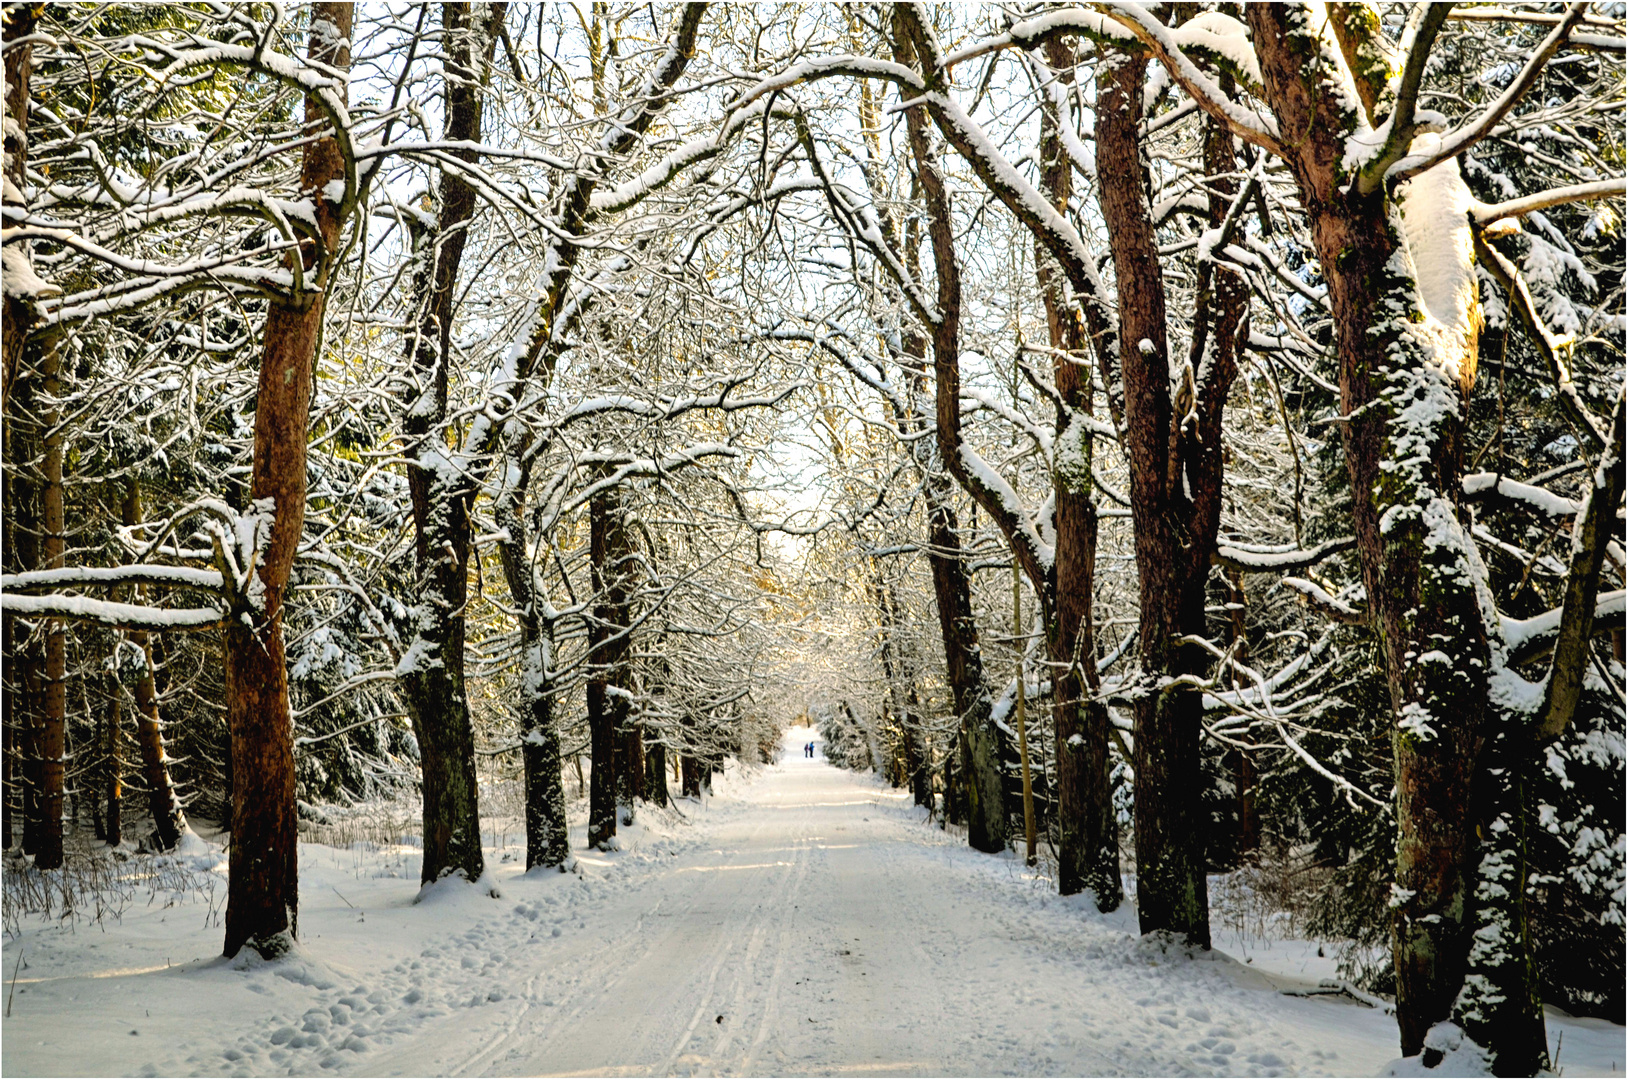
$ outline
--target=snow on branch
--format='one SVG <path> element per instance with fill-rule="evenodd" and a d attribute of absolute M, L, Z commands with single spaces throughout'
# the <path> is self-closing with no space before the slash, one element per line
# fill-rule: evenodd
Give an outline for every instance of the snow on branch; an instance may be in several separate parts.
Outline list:
<path fill-rule="evenodd" d="M 1563 608 L 1557 607 L 1532 618 L 1524 619 L 1500 618 L 1503 639 L 1509 650 L 1508 663 L 1514 665 L 1529 662 L 1541 656 L 1552 647 L 1561 625 Z M 1608 593 L 1600 593 L 1596 600 L 1593 632 L 1603 632 L 1622 627 L 1624 614 L 1628 612 L 1625 602 L 1628 591 L 1618 590 Z"/>
<path fill-rule="evenodd" d="M 193 630 L 219 627 L 229 616 L 223 606 L 185 609 L 166 609 L 63 594 L 32 595 L 7 592 L 0 594 L 0 609 L 10 614 L 55 617 L 100 624 L 117 629 L 160 632 L 172 630 Z"/>
<path fill-rule="evenodd" d="M 1234 101 L 1184 53 L 1175 32 L 1161 23 L 1151 11 L 1133 3 L 1117 2 L 1095 5 L 1131 31 L 1165 67 L 1176 82 L 1205 111 L 1237 135 L 1279 157 L 1286 157 L 1274 117 L 1252 111 Z M 1252 69 L 1255 85 L 1259 85 L 1260 69 L 1239 63 L 1245 52 L 1255 61 L 1249 42 L 1240 25 L 1235 35 L 1208 34 L 1205 44 L 1212 54 L 1230 60 L 1235 74 L 1248 83 Z"/>
<path fill-rule="evenodd" d="M 1496 495 L 1508 500 L 1524 503 L 1551 517 L 1569 517 L 1579 512 L 1581 505 L 1576 501 L 1553 493 L 1543 488 L 1517 482 L 1495 473 L 1481 472 L 1464 476 L 1462 483 L 1463 493 L 1470 498 L 1485 497 L 1491 495 Z"/>
<path fill-rule="evenodd" d="M 1566 16 L 1554 13 L 1529 10 L 1515 10 L 1493 7 L 1454 7 L 1448 17 L 1455 21 L 1520 23 L 1553 26 Z M 1618 36 L 1574 32 L 1568 40 L 1571 45 L 1581 49 L 1621 54 L 1628 53 L 1628 39 Z M 1589 15 L 1584 18 L 1583 25 L 1614 29 L 1620 27 L 1620 22 L 1599 16 Z"/>
<path fill-rule="evenodd" d="M 1485 226 L 1506 219 L 1564 204 L 1610 197 L 1628 192 L 1628 178 L 1619 177 L 1600 181 L 1558 188 L 1495 204 L 1478 203 L 1472 208 L 1471 217 L 1478 225 Z"/>
<path fill-rule="evenodd" d="M 1363 625 L 1368 620 L 1365 612 L 1335 597 L 1314 582 L 1299 577 L 1285 576 L 1279 584 L 1300 594 L 1316 610 L 1335 621 L 1353 625 Z"/>
<path fill-rule="evenodd" d="M 1356 542 L 1354 537 L 1343 537 L 1327 541 L 1311 549 L 1255 545 L 1226 541 L 1219 542 L 1212 561 L 1229 569 L 1253 572 L 1268 572 L 1306 569 L 1319 563 L 1328 557 L 1353 548 Z"/>
<path fill-rule="evenodd" d="M 1005 33 L 970 44 L 945 55 L 941 61 L 947 73 L 961 63 L 1008 48 L 1033 49 L 1059 35 L 1074 34 L 1099 42 L 1126 45 L 1136 40 L 1132 33 L 1100 12 L 1071 8 L 1051 12 L 1013 24 Z"/>
<path fill-rule="evenodd" d="M 72 567 L 24 572 L 0 576 L 0 589 L 21 590 L 80 585 L 113 585 L 130 584 L 175 586 L 217 591 L 223 587 L 224 579 L 218 571 L 165 565 L 130 564 L 114 567 Z"/>

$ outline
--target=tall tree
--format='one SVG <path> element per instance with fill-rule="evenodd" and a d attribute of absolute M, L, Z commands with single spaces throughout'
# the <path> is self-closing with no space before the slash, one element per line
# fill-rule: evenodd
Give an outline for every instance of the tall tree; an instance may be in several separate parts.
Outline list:
<path fill-rule="evenodd" d="M 1057 769 L 1059 888 L 1065 895 L 1087 887 L 1117 907 L 1118 832 L 1109 780 L 1107 708 L 1098 698 L 1093 602 L 1099 522 L 1094 477 L 1096 440 L 1101 426 L 1096 416 L 1088 339 L 1095 341 L 1111 386 L 1114 333 L 1101 306 L 1075 294 L 1052 252 L 1036 243 L 1036 272 L 1045 309 L 1053 382 L 1059 398 L 1055 412 L 1056 459 L 1052 471 L 1055 541 L 1055 591 L 1045 629 L 1047 652 L 1052 675 L 1055 752 Z M 1041 106 L 1041 191 L 1064 219 L 1075 213 L 1073 184 L 1074 164 L 1063 137 L 1067 95 L 1074 81 L 1074 49 L 1060 39 L 1046 43 L 1047 76 L 1054 84 Z"/>
<path fill-rule="evenodd" d="M 475 492 L 448 455 L 446 433 L 452 338 L 459 271 L 477 204 L 477 191 L 456 168 L 442 167 L 435 225 L 416 230 L 418 322 L 407 343 L 414 385 L 404 416 L 403 433 L 407 437 L 416 559 L 412 642 L 399 669 L 401 689 L 413 719 L 422 769 L 424 851 L 420 878 L 426 884 L 457 872 L 474 882 L 483 872 L 475 756 L 465 677 L 466 612 Z M 444 140 L 454 146 L 450 157 L 465 164 L 478 161 L 485 83 L 507 4 L 441 4 L 445 113 Z"/>
<path fill-rule="evenodd" d="M 1091 543 L 1081 514 L 1047 521 L 1049 543 L 1007 485 L 967 445 L 961 434 L 959 352 L 961 287 L 954 226 L 939 153 L 929 132 L 928 117 L 998 197 L 1029 210 L 1044 204 L 1061 221 L 1053 208 L 1003 161 L 991 159 L 992 146 L 947 97 L 948 78 L 942 53 L 926 10 L 901 4 L 893 9 L 896 54 L 918 71 L 924 92 L 906 112 L 909 138 L 918 171 L 937 281 L 935 305 L 919 312 L 931 328 L 937 389 L 937 441 L 947 469 L 996 523 L 1040 600 L 1052 658 L 1065 668 L 1074 661 L 1079 639 L 1065 640 L 1057 620 L 1057 543 L 1069 548 L 1072 573 L 1084 571 L 1091 563 L 1084 550 Z M 1117 827 L 1110 808 L 1106 724 L 1092 724 L 1089 715 L 1079 743 L 1068 744 L 1071 768 L 1059 769 L 1059 812 L 1071 816 L 1059 833 L 1069 847 L 1061 856 L 1060 891 L 1091 889 L 1101 910 L 1116 909 L 1123 894 L 1118 871 Z M 1072 528 L 1065 541 L 1054 530 L 1065 522 Z M 1075 291 L 1087 293 L 1086 281 L 1079 281 Z M 1086 417 L 1070 417 L 1065 428 Z"/>
<path fill-rule="evenodd" d="M 5 482 L 6 569 L 12 572 L 38 569 L 42 528 L 39 481 L 34 474 L 39 445 L 39 378 L 23 374 L 24 350 L 39 319 L 39 302 L 60 292 L 35 274 L 28 241 L 8 232 L 0 256 L 6 331 L 0 344 L 0 435 L 4 441 L 8 466 Z M 37 628 L 8 614 L 4 620 L 5 667 L 10 685 L 4 708 L 8 744 L 5 800 L 7 845 L 11 839 L 13 793 L 22 819 L 20 837 L 24 852 L 38 852 L 43 837 L 41 797 L 44 783 L 41 740 L 45 701 L 46 660 Z M 3 204 L 9 213 L 26 212 L 29 110 L 37 5 L 10 1 L 3 6 L 4 69 Z"/>
<path fill-rule="evenodd" d="M 246 945 L 268 959 L 288 951 L 297 935 L 298 865 L 293 737 L 283 633 L 283 600 L 305 519 L 307 432 L 315 359 L 342 229 L 357 200 L 353 171 L 334 132 L 348 123 L 345 72 L 349 70 L 353 7 L 349 2 L 318 2 L 311 7 L 308 58 L 313 67 L 341 73 L 305 95 L 304 120 L 311 138 L 303 152 L 299 189 L 309 202 L 315 227 L 294 254 L 296 289 L 269 302 L 256 398 L 248 528 L 252 528 L 257 561 L 250 586 L 232 599 L 232 616 L 224 627 L 227 710 L 232 742 L 232 830 L 224 954 L 234 956 Z"/>
<path fill-rule="evenodd" d="M 589 679 L 586 691 L 592 762 L 587 843 L 591 847 L 608 848 L 616 834 L 619 809 L 631 814 L 634 764 L 630 761 L 629 730 L 631 628 L 636 556 L 619 494 L 614 489 L 595 494 L 590 501 L 590 564 L 595 598 L 589 632 Z"/>
<path fill-rule="evenodd" d="M 1499 262 L 1477 230 L 1503 216 L 1621 191 L 1620 183 L 1597 183 L 1515 200 L 1504 208 L 1478 206 L 1463 181 L 1458 160 L 1511 114 L 1588 11 L 1580 2 L 1569 6 L 1506 89 L 1451 130 L 1418 108 L 1432 47 L 1451 13 L 1447 5 L 1417 5 L 1394 45 L 1368 5 L 1251 5 L 1247 13 L 1260 93 L 1272 115 L 1251 114 L 1195 67 L 1165 27 L 1130 5 L 1102 5 L 1165 65 L 1173 80 L 1230 132 L 1285 160 L 1294 179 L 1328 289 L 1339 373 L 1341 429 L 1369 616 L 1380 635 L 1393 704 L 1397 840 L 1392 919 L 1399 1022 L 1403 1054 L 1441 1055 L 1426 1034 L 1453 1014 L 1488 1048 L 1499 1073 L 1528 1074 L 1546 1064 L 1546 1046 L 1528 961 L 1493 963 L 1491 954 L 1522 958 L 1529 947 L 1519 910 L 1525 890 L 1507 886 L 1522 879 L 1519 833 L 1498 818 L 1519 819 L 1519 782 L 1497 783 L 1478 800 L 1477 771 L 1487 739 L 1514 738 L 1521 748 L 1499 747 L 1495 759 L 1536 754 L 1535 733 L 1570 723 L 1570 679 L 1580 677 L 1587 649 L 1558 650 L 1538 695 L 1495 694 L 1494 683 L 1513 681 L 1511 641 L 1488 597 L 1486 573 L 1462 511 L 1466 401 L 1475 379 L 1480 326 L 1474 258 L 1477 242 L 1493 268 Z M 1595 625 L 1598 578 L 1589 572 L 1599 540 L 1579 519 L 1581 533 L 1558 620 L 1572 640 L 1587 640 Z M 1549 353 L 1556 391 L 1609 479 L 1621 473 L 1608 428 L 1580 401 L 1565 364 Z M 1597 485 L 1594 498 L 1621 498 L 1619 479 Z M 1496 835 L 1477 860 L 1477 819 Z M 1521 288 L 1512 280 L 1511 297 L 1519 311 Z M 1474 902 L 1503 893 L 1508 904 Z"/>

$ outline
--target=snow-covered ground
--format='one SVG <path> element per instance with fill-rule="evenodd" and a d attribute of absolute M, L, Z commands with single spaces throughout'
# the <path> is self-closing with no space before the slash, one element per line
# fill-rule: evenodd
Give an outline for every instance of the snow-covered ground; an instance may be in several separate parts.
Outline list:
<path fill-rule="evenodd" d="M 1334 972 L 1312 943 L 1266 943 L 1236 961 L 1221 949 L 1195 959 L 1137 940 L 1130 910 L 1100 917 L 1088 903 L 1059 899 L 1016 859 L 979 855 L 924 821 L 905 794 L 801 754 L 814 732 L 792 729 L 781 762 L 750 777 L 730 772 L 704 806 L 680 803 L 683 816 L 644 811 L 617 854 L 582 853 L 577 872 L 524 874 L 493 851 L 495 898 L 460 883 L 440 886 L 416 904 L 418 868 L 412 848 L 302 846 L 301 948 L 274 965 L 220 961 L 218 912 L 202 901 L 130 910 L 117 922 L 56 927 L 27 922 L 3 952 L 7 980 L 23 960 L 1 1042 L 4 1074 L 550 1074 L 1373 1075 L 1396 1055 L 1394 1021 L 1345 997 L 1288 997 Z M 1551 1016 L 1550 1037 L 1565 1076 L 1623 1075 L 1624 1029 L 1611 1024 Z"/>

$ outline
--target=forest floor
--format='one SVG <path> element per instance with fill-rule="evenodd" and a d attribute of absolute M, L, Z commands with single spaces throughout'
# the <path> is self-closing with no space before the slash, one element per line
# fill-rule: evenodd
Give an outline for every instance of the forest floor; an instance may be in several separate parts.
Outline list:
<path fill-rule="evenodd" d="M 409 847 L 301 845 L 301 946 L 275 965 L 219 960 L 219 896 L 127 908 L 116 920 L 12 924 L 3 952 L 5 977 L 17 976 L 1 1043 L 4 1075 L 566 1074 L 589 1075 L 1376 1075 L 1397 1055 L 1393 1019 L 1345 996 L 1290 997 L 1334 973 L 1313 942 L 1276 942 L 1193 957 L 1137 939 L 1130 908 L 1102 917 L 1086 902 L 1061 899 L 1017 858 L 982 856 L 928 822 L 903 793 L 801 754 L 812 731 L 792 729 L 781 762 L 749 775 L 728 773 L 704 806 L 681 801 L 678 812 L 644 811 L 615 854 L 582 853 L 576 873 L 523 873 L 496 848 L 485 889 L 447 883 L 418 898 L 416 853 Z M 1549 1035 L 1565 1076 L 1623 1075 L 1624 1028 L 1551 1013 Z M 219 853 L 201 856 L 204 875 L 223 875 Z"/>

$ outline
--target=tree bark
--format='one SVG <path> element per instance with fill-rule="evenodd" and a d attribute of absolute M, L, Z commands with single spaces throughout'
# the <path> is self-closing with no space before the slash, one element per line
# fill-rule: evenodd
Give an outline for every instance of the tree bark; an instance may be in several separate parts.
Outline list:
<path fill-rule="evenodd" d="M 530 462 L 513 461 L 510 472 L 517 479 L 495 499 L 494 518 L 505 535 L 497 544 L 512 600 L 519 613 L 521 636 L 521 670 L 520 701 L 528 870 L 535 866 L 559 866 L 569 858 L 569 850 L 559 734 L 553 720 L 552 625 L 544 620 L 544 601 L 533 568 L 530 541 L 525 523 L 524 502 L 530 479 Z"/>
<path fill-rule="evenodd" d="M 39 526 L 38 483 L 33 473 L 37 442 L 33 437 L 35 381 L 22 376 L 24 345 L 39 316 L 34 298 L 8 289 L 4 298 L 4 333 L 0 335 L 0 429 L 8 465 L 5 482 L 6 569 L 11 572 L 39 569 Z M 25 854 L 37 851 L 40 837 L 38 731 L 44 661 L 32 623 L 4 616 L 4 671 L 8 687 L 0 702 L 4 709 L 6 733 L 5 844 L 8 849 L 16 838 Z M 38 9 L 30 3 L 7 7 L 4 23 L 5 129 L 3 142 L 7 209 L 27 210 L 21 202 L 26 186 L 25 167 L 33 44 L 11 45 L 34 34 Z M 13 261 L 29 264 L 26 248 L 7 244 L 3 250 L 9 275 Z M 14 803 L 21 828 L 13 820 Z"/>
<path fill-rule="evenodd" d="M 0 689 L 0 735 L 3 739 L 0 750 L 0 818 L 3 822 L 3 837 L 0 841 L 0 849 L 9 852 L 14 842 L 14 804 L 19 778 L 17 763 L 19 748 L 18 725 L 22 721 L 21 712 L 17 707 L 21 694 L 15 683 Z M 13 620 L 6 616 L 0 623 L 0 633 L 3 637 L 3 669 L 9 672 L 16 671 L 17 655 L 12 642 Z"/>
<path fill-rule="evenodd" d="M 668 803 L 666 746 L 658 740 L 649 745 L 646 756 L 646 783 L 644 798 L 653 804 L 665 807 Z"/>
<path fill-rule="evenodd" d="M 402 429 L 411 443 L 408 470 L 415 534 L 415 638 L 409 651 L 416 661 L 403 672 L 400 682 L 421 751 L 424 848 L 421 881 L 426 884 L 453 873 L 475 881 L 484 871 L 473 739 L 464 674 L 467 595 L 474 491 L 448 458 L 443 433 L 447 411 L 452 324 L 459 269 L 477 199 L 475 189 L 450 169 L 441 171 L 438 214 L 434 233 L 415 238 L 423 249 L 414 288 L 420 298 L 420 321 L 408 346 L 418 394 L 409 401 Z M 441 13 L 445 43 L 445 140 L 451 144 L 480 142 L 484 83 L 507 4 L 491 4 L 478 11 L 466 3 L 442 3 Z M 464 162 L 478 161 L 476 152 L 463 147 L 450 152 Z"/>
<path fill-rule="evenodd" d="M 8 210 L 27 213 L 25 194 L 28 188 L 25 166 L 27 151 L 33 43 L 25 41 L 35 33 L 40 5 L 19 3 L 6 5 L 3 32 L 4 37 L 5 115 L 7 120 L 3 141 L 5 186 L 4 203 Z M 12 416 L 10 407 L 11 395 L 22 375 L 23 352 L 39 319 L 38 301 L 61 291 L 35 275 L 27 241 L 12 241 L 3 247 L 6 284 L 3 300 L 3 315 L 7 332 L 0 336 L 0 413 L 9 436 Z"/>
<path fill-rule="evenodd" d="M 1472 783 L 1489 702 L 1486 676 L 1492 659 L 1472 579 L 1462 563 L 1470 554 L 1458 517 L 1462 452 L 1459 436 L 1465 387 L 1430 358 L 1408 332 L 1406 314 L 1416 309 L 1417 286 L 1398 255 L 1400 243 L 1384 190 L 1365 195 L 1340 164 L 1356 118 L 1342 106 L 1319 59 L 1321 45 L 1298 5 L 1250 5 L 1247 16 L 1262 70 L 1265 94 L 1283 131 L 1306 133 L 1289 147 L 1288 162 L 1307 211 L 1334 318 L 1343 415 L 1353 418 L 1340 426 L 1353 497 L 1353 517 L 1371 615 L 1381 636 L 1396 725 L 1393 729 L 1398 835 L 1392 916 L 1398 1023 L 1404 1055 L 1419 1054 L 1429 1027 L 1448 1016 L 1465 978 L 1473 835 Z M 1420 396 L 1439 399 L 1436 421 L 1419 431 L 1399 421 Z"/>
<path fill-rule="evenodd" d="M 551 650 L 541 627 L 530 628 L 522 625 L 522 647 L 528 658 L 523 676 L 528 685 L 525 697 L 527 729 L 523 737 L 523 757 L 526 791 L 527 868 L 538 866 L 559 866 L 569 858 L 569 850 L 559 738 L 552 716 L 553 692 L 548 671 Z"/>
<path fill-rule="evenodd" d="M 102 810 L 100 815 L 102 840 L 116 848 L 123 840 L 122 798 L 123 794 L 123 689 L 116 671 L 107 671 L 99 679 L 102 696 L 101 708 L 102 748 L 101 790 L 97 801 Z M 116 660 L 116 654 L 108 659 Z M 109 637 L 115 644 L 117 639 Z"/>
<path fill-rule="evenodd" d="M 644 796 L 646 777 L 646 767 L 642 727 L 631 719 L 631 708 L 623 703 L 619 743 L 616 795 L 622 825 L 632 825 L 636 812 L 636 800 Z"/>
<path fill-rule="evenodd" d="M 937 280 L 937 320 L 930 325 L 935 383 L 935 445 L 943 467 L 992 516 L 1033 581 L 1044 581 L 1045 575 L 1020 539 L 1010 509 L 1002 506 L 996 495 L 974 480 L 962 458 L 959 352 L 960 281 L 950 206 L 938 158 L 930 141 L 924 110 L 919 105 L 906 111 L 910 143 L 928 219 L 928 229 Z M 969 844 L 979 850 L 994 853 L 1005 849 L 1010 836 L 996 729 L 991 717 L 992 705 L 983 677 L 965 572 L 946 560 L 932 564 L 941 625 L 947 645 L 954 638 L 957 646 L 946 654 L 962 728 L 961 746 L 968 801 Z M 916 13 L 900 5 L 893 10 L 896 59 L 911 65 L 917 61 L 915 40 L 922 29 L 910 23 Z M 930 537 L 934 543 L 954 537 L 954 517 L 946 496 L 936 514 L 930 510 Z M 945 551 L 959 551 L 958 540 Z"/>
<path fill-rule="evenodd" d="M 935 605 L 946 661 L 946 678 L 959 725 L 945 764 L 945 815 L 954 824 L 967 824 L 969 846 L 989 854 L 1005 850 L 1010 832 L 989 690 L 984 679 L 978 627 L 971 608 L 971 583 L 960 539 L 953 480 L 945 471 L 936 443 L 918 437 L 909 445 L 921 475 L 928 522 L 928 561 L 934 587 Z M 915 407 L 925 379 L 926 342 L 918 335 L 909 335 L 903 345 L 911 367 L 906 373 L 912 416 L 900 418 L 913 431 L 925 430 L 926 410 Z"/>
<path fill-rule="evenodd" d="M 304 149 L 300 187 L 312 204 L 319 235 L 303 242 L 297 256 L 318 288 L 273 300 L 268 311 L 257 394 L 250 492 L 259 554 L 256 587 L 233 599 L 224 650 L 233 780 L 231 855 L 224 953 L 233 957 L 246 945 L 268 959 L 287 952 L 297 935 L 298 880 L 294 761 L 282 622 L 283 597 L 301 535 L 305 513 L 307 427 L 315 358 L 331 267 L 342 227 L 338 206 L 324 192 L 333 181 L 346 179 L 345 163 L 332 136 L 314 140 Z M 315 64 L 348 71 L 353 10 L 349 2 L 314 3 L 308 54 Z M 316 100 L 307 95 L 304 120 L 309 130 L 320 131 L 328 120 Z M 334 92 L 346 93 L 343 80 Z"/>
<path fill-rule="evenodd" d="M 626 662 L 630 650 L 629 627 L 632 585 L 630 573 L 632 546 L 618 498 L 614 493 L 601 493 L 590 499 L 590 566 L 595 599 L 589 637 L 590 672 L 586 690 L 592 762 L 588 832 L 588 846 L 604 848 L 616 834 L 619 798 L 631 794 L 629 765 L 622 758 L 627 751 L 628 705 Z"/>
<path fill-rule="evenodd" d="M 699 798 L 701 793 L 702 775 L 702 767 L 700 762 L 690 754 L 682 754 L 680 758 L 681 780 L 681 793 L 684 797 Z"/>
<path fill-rule="evenodd" d="M 1207 949 L 1210 939 L 1199 795 L 1203 782 L 1199 762 L 1202 698 L 1196 688 L 1172 681 L 1206 671 L 1209 656 L 1198 646 L 1180 643 L 1185 635 L 1204 635 L 1204 589 L 1219 521 L 1221 486 L 1219 447 L 1220 419 L 1236 359 L 1217 342 L 1212 353 L 1192 361 L 1191 380 L 1207 380 L 1201 397 L 1195 390 L 1189 403 L 1199 417 L 1177 415 L 1172 396 L 1163 281 L 1149 203 L 1146 161 L 1138 134 L 1146 56 L 1106 57 L 1099 66 L 1096 135 L 1099 160 L 1116 163 L 1099 174 L 1100 196 L 1114 263 L 1118 299 L 1120 364 L 1124 388 L 1125 448 L 1131 464 L 1131 491 L 1140 605 L 1139 644 L 1144 686 L 1133 704 L 1135 731 L 1135 834 L 1138 870 L 1138 913 L 1141 932 L 1171 932 Z M 1200 339 L 1212 317 L 1218 328 L 1228 320 L 1200 310 L 1194 337 Z"/>
<path fill-rule="evenodd" d="M 1053 473 L 1055 547 L 1055 586 L 1046 608 L 1046 646 L 1052 680 L 1058 836 L 1059 891 L 1063 896 L 1090 889 L 1101 912 L 1116 910 L 1124 896 L 1119 871 L 1119 830 L 1112 803 L 1107 707 L 1095 700 L 1094 579 L 1098 524 L 1093 475 L 1094 439 L 1089 422 L 1095 411 L 1088 362 L 1086 312 L 1081 311 L 1054 259 L 1036 243 L 1036 271 L 1047 314 L 1049 342 L 1053 350 L 1053 380 L 1063 404 L 1056 414 L 1057 464 Z M 1048 100 L 1041 114 L 1041 186 L 1048 199 L 1066 217 L 1072 200 L 1072 167 L 1059 137 L 1057 110 Z M 1046 44 L 1047 63 L 1072 83 L 1073 49 L 1058 39 Z"/>
<path fill-rule="evenodd" d="M 58 869 L 63 863 L 63 803 L 66 712 L 66 626 L 62 619 L 47 619 L 43 621 L 44 644 L 43 697 L 38 744 L 40 787 L 39 803 L 40 829 L 34 866 L 41 869 Z M 39 368 L 45 399 L 40 421 L 43 434 L 42 487 L 42 564 L 44 569 L 61 569 L 64 565 L 65 522 L 63 492 L 64 441 L 60 426 L 61 415 L 56 403 L 61 393 L 60 371 L 61 357 L 55 337 L 43 344 Z"/>
<path fill-rule="evenodd" d="M 124 637 L 140 655 L 141 670 L 132 688 L 136 709 L 137 739 L 154 831 L 151 844 L 159 851 L 170 851 L 190 828 L 171 776 L 163 739 L 156 679 L 156 664 L 148 631 L 129 631 Z M 144 520 L 140 482 L 133 476 L 127 479 L 121 510 L 122 523 L 129 528 Z M 138 601 L 144 590 L 136 589 Z"/>

